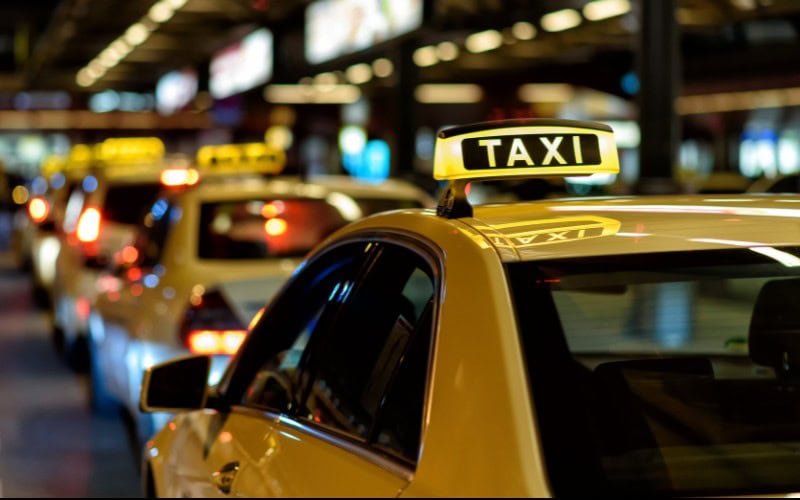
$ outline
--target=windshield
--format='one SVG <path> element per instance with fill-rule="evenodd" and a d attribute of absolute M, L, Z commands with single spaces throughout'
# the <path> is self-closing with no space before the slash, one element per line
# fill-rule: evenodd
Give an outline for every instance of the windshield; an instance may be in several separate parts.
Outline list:
<path fill-rule="evenodd" d="M 284 198 L 271 200 L 257 199 L 206 203 L 202 205 L 199 232 L 198 256 L 202 259 L 255 259 L 269 257 L 303 256 L 329 234 L 356 219 L 381 211 L 396 209 L 422 207 L 421 203 L 413 199 L 361 198 L 348 196 L 340 193 L 334 193 L 324 199 L 300 198 Z"/>
<path fill-rule="evenodd" d="M 800 490 L 800 266 L 800 248 L 761 248 L 597 257 L 556 261 L 511 263 L 507 266 L 548 473 L 556 495 L 656 493 L 672 495 L 757 494 Z"/>

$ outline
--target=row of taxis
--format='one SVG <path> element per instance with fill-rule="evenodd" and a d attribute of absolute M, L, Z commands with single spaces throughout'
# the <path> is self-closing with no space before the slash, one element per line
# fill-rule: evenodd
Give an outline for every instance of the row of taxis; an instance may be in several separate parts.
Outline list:
<path fill-rule="evenodd" d="M 280 175 L 286 161 L 284 152 L 264 143 L 203 146 L 192 164 L 171 166 L 161 172 L 161 188 L 143 214 L 132 241 L 117 248 L 114 268 L 94 281 L 97 294 L 90 304 L 87 324 L 92 406 L 102 413 L 122 407 L 135 423 L 136 434 L 142 445 L 169 415 L 143 413 L 138 409 L 143 371 L 154 364 L 191 353 L 209 355 L 213 361 L 209 380 L 214 384 L 246 335 L 248 325 L 301 261 L 302 256 L 332 232 L 359 218 L 381 211 L 432 206 L 434 201 L 421 188 L 396 180 L 374 185 L 347 177 L 329 176 L 305 178 Z"/>
<path fill-rule="evenodd" d="M 277 292 L 267 286 L 249 293 L 265 306 L 217 383 L 207 383 L 214 363 L 210 355 L 185 356 L 147 368 L 139 401 L 143 411 L 176 413 L 147 444 L 143 458 L 144 493 L 150 497 L 332 497 L 468 497 L 789 495 L 800 490 L 800 354 L 800 208 L 800 197 L 788 195 L 684 195 L 545 200 L 473 206 L 467 194 L 469 182 L 543 176 L 572 176 L 619 171 L 613 129 L 601 123 L 558 120 L 512 120 L 459 126 L 439 131 L 435 147 L 434 176 L 448 182 L 436 209 L 401 209 L 356 220 L 316 245 Z"/>

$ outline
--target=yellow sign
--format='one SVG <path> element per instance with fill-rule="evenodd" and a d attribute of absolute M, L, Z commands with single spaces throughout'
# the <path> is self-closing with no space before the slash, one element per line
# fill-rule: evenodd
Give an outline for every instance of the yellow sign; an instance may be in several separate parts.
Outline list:
<path fill-rule="evenodd" d="M 619 161 L 613 131 L 607 124 L 570 120 L 542 119 L 528 119 L 487 122 L 445 129 L 440 132 L 437 138 L 434 157 L 434 178 L 442 180 L 458 180 L 552 176 L 576 176 L 603 173 L 619 173 Z"/>
<path fill-rule="evenodd" d="M 164 157 L 165 149 L 163 142 L 158 137 L 139 137 L 135 138 L 110 138 L 94 146 L 94 157 L 107 163 L 125 163 L 159 161 Z"/>
<path fill-rule="evenodd" d="M 197 163 L 203 175 L 255 173 L 256 174 L 279 174 L 285 166 L 285 152 L 280 149 L 265 143 L 244 143 L 242 144 L 208 145 L 200 148 L 197 154 Z"/>

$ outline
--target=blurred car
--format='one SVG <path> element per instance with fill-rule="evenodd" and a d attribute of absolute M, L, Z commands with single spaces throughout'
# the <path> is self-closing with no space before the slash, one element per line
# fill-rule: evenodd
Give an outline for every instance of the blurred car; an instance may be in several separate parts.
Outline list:
<path fill-rule="evenodd" d="M 800 292 L 800 213 L 793 199 L 681 195 L 535 201 L 472 207 L 464 190 L 470 178 L 613 173 L 619 166 L 610 126 L 562 120 L 513 120 L 445 129 L 437 135 L 433 175 L 451 181 L 437 209 L 390 212 L 355 221 L 317 247 L 269 303 L 215 387 L 207 386 L 210 358 L 195 355 L 152 367 L 144 375 L 141 402 L 143 410 L 180 412 L 147 444 L 142 468 L 146 496 L 341 497 L 396 497 L 697 496 L 781 494 L 800 490 L 800 394 L 797 297 Z"/>
<path fill-rule="evenodd" d="M 192 353 L 214 355 L 212 382 L 216 381 L 245 335 L 249 321 L 292 272 L 303 256 L 330 233 L 354 220 L 379 211 L 433 206 L 433 201 L 427 193 L 409 183 L 394 181 L 374 185 L 343 177 L 315 177 L 306 179 L 277 175 L 283 167 L 284 153 L 263 143 L 253 144 L 207 146 L 198 153 L 199 173 L 184 169 L 164 172 L 165 187 L 144 218 L 136 243 L 121 250 L 118 269 L 98 281 L 100 292 L 90 314 L 91 399 L 94 410 L 105 414 L 122 407 L 132 418 L 142 445 L 169 416 L 140 413 L 138 408 L 143 370 L 153 364 Z M 183 186 L 184 178 L 197 185 Z"/>
<path fill-rule="evenodd" d="M 746 192 L 751 193 L 800 193 L 800 174 L 785 174 L 773 178 L 765 177 L 760 178 L 753 182 Z"/>
<path fill-rule="evenodd" d="M 90 306 L 97 294 L 96 281 L 101 271 L 107 267 L 118 250 L 132 241 L 135 226 L 143 212 L 151 206 L 161 187 L 160 176 L 167 163 L 185 164 L 185 159 L 165 156 L 164 146 L 160 139 L 152 137 L 137 138 L 111 138 L 93 147 L 89 160 L 89 172 L 71 192 L 66 204 L 60 230 L 60 240 L 52 286 L 52 327 L 54 340 L 71 367 L 81 371 L 88 367 L 87 325 Z"/>
<path fill-rule="evenodd" d="M 52 155 L 45 158 L 40 167 L 40 175 L 30 183 L 30 188 L 24 188 L 29 192 L 25 210 L 18 210 L 14 213 L 10 237 L 10 247 L 12 259 L 17 268 L 24 271 L 30 271 L 32 264 L 32 242 L 41 225 L 47 217 L 50 207 L 50 202 L 54 190 L 50 183 L 51 176 L 57 179 L 63 178 L 64 158 L 56 155 Z"/>
<path fill-rule="evenodd" d="M 48 158 L 43 165 L 40 174 L 41 181 L 46 183 L 46 192 L 35 195 L 29 200 L 23 222 L 19 224 L 20 231 L 17 249 L 19 263 L 28 262 L 25 267 L 29 268 L 33 294 L 36 304 L 42 308 L 51 309 L 51 294 L 55 271 L 55 263 L 60 247 L 60 238 L 59 229 L 63 223 L 64 211 L 68 198 L 88 172 L 88 158 L 89 146 L 82 144 L 75 144 L 66 158 L 54 157 Z"/>

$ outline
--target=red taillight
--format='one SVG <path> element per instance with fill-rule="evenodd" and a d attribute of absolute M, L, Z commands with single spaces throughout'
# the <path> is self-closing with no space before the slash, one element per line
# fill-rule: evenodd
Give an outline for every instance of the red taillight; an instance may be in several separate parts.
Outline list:
<path fill-rule="evenodd" d="M 28 212 L 31 219 L 36 223 L 41 223 L 46 219 L 50 211 L 50 205 L 43 197 L 34 197 L 29 201 L 28 208 Z"/>
<path fill-rule="evenodd" d="M 84 210 L 79 219 L 76 232 L 78 238 L 81 242 L 88 243 L 96 241 L 99 236 L 101 217 L 99 210 L 95 208 L 91 207 Z"/>
<path fill-rule="evenodd" d="M 234 355 L 246 337 L 247 331 L 241 321 L 236 315 L 220 292 L 216 291 L 211 291 L 204 294 L 200 299 L 195 301 L 187 308 L 181 325 L 180 332 L 182 341 L 193 354 L 223 354 Z"/>
<path fill-rule="evenodd" d="M 245 337 L 247 332 L 246 330 L 193 330 L 188 333 L 187 339 L 188 347 L 193 354 L 226 354 L 231 355 L 235 354 Z"/>

